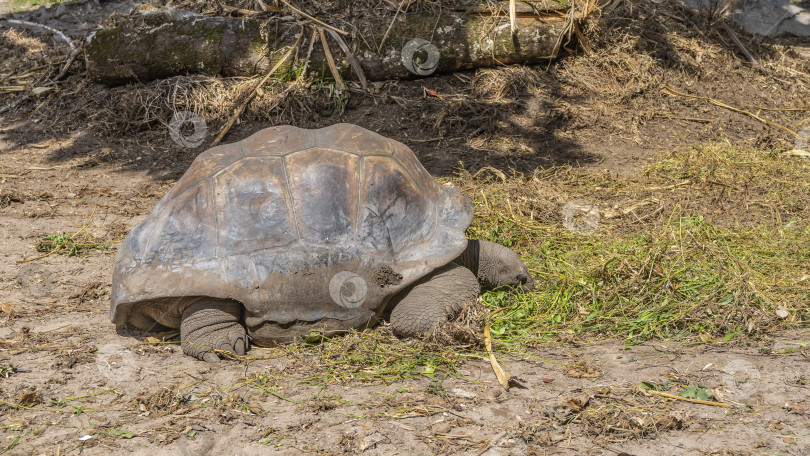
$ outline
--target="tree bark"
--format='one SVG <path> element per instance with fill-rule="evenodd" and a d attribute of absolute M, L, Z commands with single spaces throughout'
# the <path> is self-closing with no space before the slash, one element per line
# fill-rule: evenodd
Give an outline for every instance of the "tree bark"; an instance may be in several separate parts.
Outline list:
<path fill-rule="evenodd" d="M 291 18 L 259 16 L 244 18 L 214 17 L 168 8 L 135 12 L 114 27 L 99 31 L 87 39 L 86 56 L 88 72 L 94 81 L 112 85 L 194 73 L 228 76 L 249 76 L 266 73 L 297 40 L 300 33 L 305 33 L 305 43 L 313 33 Z M 558 37 L 564 30 L 564 7 L 554 1 L 546 1 L 551 5 L 556 5 L 557 11 L 522 13 L 517 16 L 517 33 L 512 35 L 508 16 L 479 11 L 443 11 L 439 14 L 402 14 L 395 20 L 381 50 L 377 52 L 378 43 L 391 23 L 390 19 L 373 21 L 361 26 L 373 36 L 364 35 L 362 39 L 344 37 L 369 81 L 418 77 L 403 64 L 403 46 L 415 38 L 430 42 L 438 52 L 439 59 L 434 72 L 440 73 L 512 63 L 534 63 L 554 58 L 557 52 Z M 309 70 L 329 75 L 329 71 L 321 45 L 316 45 L 310 58 Z M 348 60 L 333 38 L 329 37 L 329 46 L 336 58 L 337 68 L 345 78 L 352 72 Z M 427 59 L 428 47 L 417 49 L 413 61 L 418 64 Z M 294 74 L 295 59 L 289 59 L 278 72 Z M 299 54 L 307 54 L 304 48 Z"/>

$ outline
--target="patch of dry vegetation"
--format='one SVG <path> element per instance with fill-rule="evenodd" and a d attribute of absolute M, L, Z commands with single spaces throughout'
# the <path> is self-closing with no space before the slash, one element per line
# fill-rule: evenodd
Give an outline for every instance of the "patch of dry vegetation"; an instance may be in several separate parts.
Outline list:
<path fill-rule="evenodd" d="M 530 421 L 518 425 L 517 433 L 528 443 L 529 447 L 550 447 L 570 437 L 570 431 L 592 435 L 602 444 L 619 443 L 632 439 L 653 435 L 670 430 L 684 428 L 693 417 L 658 398 L 646 395 L 633 388 L 619 388 L 612 390 L 605 388 L 601 390 L 588 392 L 577 396 L 562 398 L 556 406 L 538 409 Z"/>

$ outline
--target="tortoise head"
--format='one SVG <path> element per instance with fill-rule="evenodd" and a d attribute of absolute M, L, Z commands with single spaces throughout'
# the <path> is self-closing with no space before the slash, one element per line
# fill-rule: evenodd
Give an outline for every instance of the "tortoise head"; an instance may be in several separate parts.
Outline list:
<path fill-rule="evenodd" d="M 473 271 L 483 285 L 490 288 L 507 287 L 520 287 L 527 291 L 533 289 L 534 283 L 529 270 L 516 253 L 504 246 L 484 240 L 469 240 L 467 248 L 455 261 Z"/>
<path fill-rule="evenodd" d="M 486 247 L 482 246 L 481 264 L 479 267 L 479 277 L 485 284 L 494 288 L 505 286 L 512 287 L 520 287 L 526 290 L 530 290 L 534 288 L 534 283 L 531 275 L 527 267 L 516 253 L 506 247 L 492 243 Z"/>

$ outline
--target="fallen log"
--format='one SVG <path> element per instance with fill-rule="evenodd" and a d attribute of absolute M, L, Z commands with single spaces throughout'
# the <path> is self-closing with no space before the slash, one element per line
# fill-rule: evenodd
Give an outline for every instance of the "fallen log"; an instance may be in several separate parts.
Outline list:
<path fill-rule="evenodd" d="M 345 43 L 337 43 L 328 37 L 338 71 L 345 77 L 351 74 L 349 59 L 341 49 L 347 43 L 368 80 L 411 78 L 423 75 L 513 63 L 534 63 L 555 58 L 560 47 L 559 37 L 570 32 L 571 24 L 586 14 L 570 14 L 565 3 L 554 0 L 529 2 L 532 9 L 519 11 L 514 20 L 517 27 L 513 36 L 508 13 L 488 10 L 453 11 L 442 9 L 439 15 L 426 13 L 402 14 L 394 20 L 372 19 L 358 27 L 363 39 L 345 37 Z M 312 32 L 303 29 L 301 18 L 263 14 L 240 18 L 208 16 L 170 8 L 135 10 L 115 26 L 97 32 L 88 38 L 85 53 L 88 72 L 93 80 L 110 85 L 150 80 L 192 73 L 228 76 L 250 76 L 266 73 L 297 40 L 302 32 L 307 38 Z M 309 71 L 328 72 L 326 58 L 320 45 L 310 56 Z M 294 58 L 278 71 L 295 73 Z M 309 20 L 305 25 L 322 26 Z"/>

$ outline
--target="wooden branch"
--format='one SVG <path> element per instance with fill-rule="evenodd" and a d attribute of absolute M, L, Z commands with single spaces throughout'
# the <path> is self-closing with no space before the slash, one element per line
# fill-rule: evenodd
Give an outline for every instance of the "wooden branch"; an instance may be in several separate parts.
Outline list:
<path fill-rule="evenodd" d="M 298 37 L 300 24 L 283 17 L 213 17 L 171 9 L 135 11 L 114 27 L 99 31 L 87 40 L 86 55 L 88 72 L 94 81 L 112 85 L 137 81 L 144 81 L 191 73 L 230 76 L 250 76 L 266 74 Z M 518 11 L 515 20 L 518 26 L 513 37 L 509 17 L 488 10 L 463 12 L 443 10 L 439 17 L 425 12 L 400 15 L 402 20 L 395 21 L 381 50 L 369 47 L 373 39 L 357 39 L 347 43 L 338 42 L 344 52 L 333 55 L 336 68 L 344 79 L 352 76 L 351 64 L 343 45 L 352 50 L 356 66 L 369 81 L 415 78 L 402 62 L 402 50 L 406 43 L 418 38 L 429 41 L 439 51 L 440 59 L 436 68 L 437 73 L 516 63 L 535 63 L 556 58 L 555 43 L 572 17 L 582 17 L 580 13 L 560 9 L 531 15 Z M 389 19 L 382 18 L 379 22 L 358 24 L 358 29 L 367 34 L 383 33 L 389 26 Z M 319 73 L 329 66 L 323 49 L 318 49 L 311 55 L 310 70 Z M 288 60 L 281 70 L 290 69 Z"/>
<path fill-rule="evenodd" d="M 60 38 L 64 41 L 70 46 L 71 50 L 75 50 L 77 47 L 70 38 L 61 31 L 49 26 L 42 24 L 12 19 L 9 19 L 7 22 L 11 24 L 22 25 L 31 27 L 40 28 L 48 31 L 54 34 Z"/>

